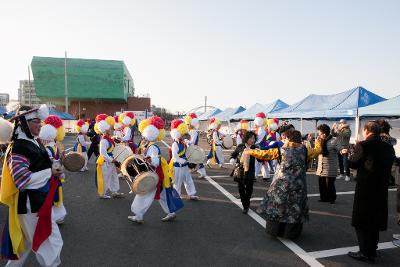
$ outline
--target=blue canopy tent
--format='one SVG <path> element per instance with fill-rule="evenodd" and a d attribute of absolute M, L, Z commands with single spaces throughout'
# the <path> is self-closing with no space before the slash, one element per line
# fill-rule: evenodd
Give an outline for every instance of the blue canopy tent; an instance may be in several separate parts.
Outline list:
<path fill-rule="evenodd" d="M 275 111 L 278 111 L 285 108 L 289 106 L 289 105 L 279 99 L 277 99 L 277 100 L 269 104 L 265 105 L 258 103 L 255 104 L 246 110 L 244 111 L 231 116 L 230 120 L 233 121 L 238 121 L 242 119 L 250 120 L 254 120 L 256 114 L 260 112 L 262 112 L 266 113 L 266 115 Z"/>
<path fill-rule="evenodd" d="M 218 108 L 214 108 L 216 109 L 212 109 L 202 114 L 198 117 L 199 121 L 204 121 L 208 120 L 212 117 L 213 117 L 218 114 L 222 112 L 222 110 Z"/>
<path fill-rule="evenodd" d="M 50 115 L 54 115 L 58 116 L 61 120 L 76 120 L 76 118 L 72 115 L 68 113 L 64 112 L 62 112 L 50 109 L 49 112 Z"/>
<path fill-rule="evenodd" d="M 241 106 L 234 108 L 228 108 L 224 110 L 216 115 L 214 117 L 220 120 L 221 121 L 229 121 L 232 116 L 238 113 L 245 111 L 245 110 L 246 109 Z"/>
<path fill-rule="evenodd" d="M 272 112 L 271 116 L 288 119 L 325 119 L 348 118 L 353 118 L 357 117 L 358 109 L 363 107 L 383 101 L 385 98 L 377 95 L 362 87 L 358 87 L 341 93 L 329 95 L 316 95 L 312 94 L 300 101 L 288 107 L 277 112 Z"/>
<path fill-rule="evenodd" d="M 360 108 L 359 111 L 359 116 L 362 117 L 400 117 L 400 95 L 389 99 L 385 101 L 379 102 L 379 103 Z"/>

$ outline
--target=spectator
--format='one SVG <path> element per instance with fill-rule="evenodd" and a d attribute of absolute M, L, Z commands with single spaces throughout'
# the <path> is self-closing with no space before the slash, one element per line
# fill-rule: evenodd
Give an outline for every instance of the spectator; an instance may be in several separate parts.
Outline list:
<path fill-rule="evenodd" d="M 254 149 L 246 151 L 246 154 L 265 160 L 271 160 L 281 158 L 281 162 L 278 166 L 275 175 L 274 180 L 271 184 L 260 206 L 261 210 L 265 212 L 267 217 L 266 222 L 266 230 L 272 237 L 283 237 L 291 239 L 296 239 L 302 232 L 303 223 L 308 219 L 308 206 L 306 176 L 307 160 L 317 156 L 320 152 L 320 141 L 316 142 L 315 148 L 306 148 L 302 143 L 301 132 L 294 130 L 285 131 L 287 137 L 282 148 L 277 148 L 266 150 L 262 150 Z"/>
<path fill-rule="evenodd" d="M 334 123 L 332 127 L 332 136 L 336 137 L 337 142 L 337 146 L 338 152 L 339 152 L 343 149 L 348 149 L 350 140 L 351 134 L 350 126 L 347 123 L 345 119 L 340 119 L 338 127 L 336 123 Z M 349 155 L 345 154 L 338 153 L 337 156 L 339 165 L 340 173 L 337 179 L 345 179 L 345 181 L 350 181 L 350 169 L 348 165 L 348 156 Z"/>
<path fill-rule="evenodd" d="M 316 175 L 319 175 L 319 180 L 320 202 L 329 202 L 332 204 L 334 204 L 336 200 L 336 195 L 335 182 L 337 174 L 337 164 L 338 160 L 337 153 L 337 142 L 336 138 L 331 135 L 330 127 L 326 124 L 322 124 L 317 127 L 319 137 L 321 140 L 321 144 L 322 152 L 318 158 L 318 165 Z"/>
<path fill-rule="evenodd" d="M 397 139 L 391 137 L 389 133 L 392 127 L 391 126 L 386 120 L 380 119 L 376 121 L 379 125 L 381 130 L 380 135 L 381 140 L 389 144 L 390 145 L 395 146 L 397 143 Z M 398 180 L 397 189 L 397 214 L 398 212 L 397 222 L 400 226 L 400 184 Z M 392 170 L 392 174 L 396 175 L 400 175 L 397 172 L 399 171 L 398 167 L 395 166 L 400 164 L 400 160 L 397 158 L 395 158 L 395 164 L 393 164 Z M 400 247 L 400 234 L 393 234 L 393 238 L 394 238 L 393 244 L 397 246 L 398 247 Z M 395 177 L 392 175 L 390 177 L 389 185 L 391 186 L 396 185 Z"/>
<path fill-rule="evenodd" d="M 376 251 L 379 240 L 379 231 L 383 231 L 387 229 L 388 213 L 388 186 L 391 169 L 395 155 L 393 147 L 387 143 L 381 140 L 379 124 L 371 121 L 364 126 L 363 135 L 365 140 L 356 144 L 354 151 L 349 158 L 349 164 L 351 169 L 357 169 L 357 182 L 355 190 L 352 219 L 352 226 L 355 227 L 360 251 L 356 252 L 349 252 L 348 255 L 353 258 L 362 261 L 374 262 L 376 257 Z M 343 153 L 348 153 L 348 149 L 344 149 Z"/>
<path fill-rule="evenodd" d="M 95 122 L 96 121 L 92 120 L 89 126 L 89 129 L 87 135 L 90 139 L 91 143 L 89 148 L 88 151 L 88 160 L 90 160 L 91 155 L 94 153 L 96 157 L 96 159 L 99 155 L 100 154 L 99 151 L 100 135 L 94 130 Z"/>
<path fill-rule="evenodd" d="M 255 158 L 250 156 L 248 168 L 246 170 L 244 164 L 240 161 L 243 152 L 246 148 L 250 149 L 250 148 L 254 149 L 255 147 L 256 134 L 250 130 L 244 134 L 243 139 L 242 138 L 243 143 L 239 144 L 235 150 L 231 155 L 231 163 L 236 163 L 236 166 L 232 174 L 232 175 L 237 183 L 241 201 L 243 206 L 243 213 L 247 215 L 250 205 L 250 201 L 252 194 L 253 189 L 253 185 L 255 178 Z"/>
<path fill-rule="evenodd" d="M 394 146 L 397 144 L 397 139 L 394 138 L 389 135 L 391 129 L 392 129 L 391 125 L 387 121 L 383 119 L 378 119 L 377 122 L 380 128 L 380 136 L 382 140 L 391 145 Z"/>

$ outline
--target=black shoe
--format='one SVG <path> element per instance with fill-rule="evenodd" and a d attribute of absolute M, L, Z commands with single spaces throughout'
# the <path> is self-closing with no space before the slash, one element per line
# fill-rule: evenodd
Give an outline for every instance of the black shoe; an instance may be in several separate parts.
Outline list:
<path fill-rule="evenodd" d="M 364 254 L 359 251 L 357 252 L 348 252 L 348 254 L 347 255 L 354 259 L 361 261 L 372 263 L 376 262 L 375 261 L 375 257 L 368 257 L 364 255 Z"/>
<path fill-rule="evenodd" d="M 243 214 L 247 214 L 249 209 L 250 208 L 244 208 L 242 212 Z"/>

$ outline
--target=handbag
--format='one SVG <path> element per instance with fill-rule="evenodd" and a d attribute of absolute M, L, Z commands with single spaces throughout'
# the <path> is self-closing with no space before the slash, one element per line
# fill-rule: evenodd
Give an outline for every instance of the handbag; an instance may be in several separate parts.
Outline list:
<path fill-rule="evenodd" d="M 238 163 L 237 163 L 233 172 L 233 177 L 235 182 L 240 182 L 244 177 L 244 168 L 242 164 Z"/>

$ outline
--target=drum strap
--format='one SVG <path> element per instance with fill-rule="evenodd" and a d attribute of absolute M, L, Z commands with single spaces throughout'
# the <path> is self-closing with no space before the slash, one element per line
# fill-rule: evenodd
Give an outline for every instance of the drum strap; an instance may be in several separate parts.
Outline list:
<path fill-rule="evenodd" d="M 64 178 L 60 178 L 60 184 L 59 182 L 57 193 L 56 192 L 57 198 L 56 196 L 57 201 L 53 202 L 56 207 L 60 207 L 60 206 L 63 201 L 63 196 L 62 183 L 64 182 Z M 48 146 L 46 147 L 50 150 L 51 156 L 54 160 L 59 160 L 60 158 L 59 150 L 57 146 Z M 58 196 L 57 194 L 58 192 Z"/>

